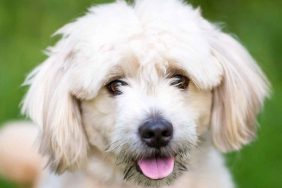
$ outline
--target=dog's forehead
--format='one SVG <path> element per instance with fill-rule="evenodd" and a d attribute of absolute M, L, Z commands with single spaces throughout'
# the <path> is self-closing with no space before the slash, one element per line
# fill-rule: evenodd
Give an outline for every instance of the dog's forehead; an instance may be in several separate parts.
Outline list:
<path fill-rule="evenodd" d="M 112 44 L 102 45 L 98 49 L 93 48 L 81 49 L 76 58 L 79 69 L 75 70 L 76 74 L 75 79 L 81 80 L 75 87 L 83 85 L 82 88 L 89 88 L 91 87 L 96 90 L 103 86 L 106 82 L 115 77 L 130 77 L 143 76 L 142 80 L 150 80 L 150 78 L 155 77 L 151 80 L 157 80 L 156 77 L 163 77 L 175 70 L 181 70 L 181 72 L 188 76 L 195 85 L 202 89 L 211 89 L 220 83 L 222 72 L 222 68 L 213 56 L 209 52 L 209 48 L 204 46 L 203 49 L 199 48 L 194 42 L 185 42 L 176 40 L 173 35 L 171 37 L 171 41 L 164 40 L 161 36 L 148 37 L 140 35 L 138 38 L 125 40 L 122 44 L 113 42 Z"/>
<path fill-rule="evenodd" d="M 159 55 L 157 55 L 153 56 L 151 53 L 151 58 L 148 52 L 148 56 L 144 58 L 141 58 L 134 55 L 124 58 L 109 70 L 109 72 L 106 77 L 108 77 L 110 80 L 114 78 L 132 78 L 144 80 L 147 80 L 151 82 L 157 81 L 159 79 L 153 79 L 153 77 L 157 77 L 161 79 L 165 77 L 172 76 L 174 75 L 172 74 L 179 74 L 188 75 L 188 74 L 182 65 L 174 61 L 170 61 L 169 59 L 166 59 Z M 151 76 L 151 81 L 150 79 Z"/>
<path fill-rule="evenodd" d="M 209 51 L 209 48 L 197 49 L 197 44 L 180 41 L 176 41 L 174 36 L 165 36 L 170 38 L 171 41 L 163 40 L 162 35 L 152 36 L 144 35 L 140 35 L 133 40 L 131 39 L 124 44 L 119 45 L 111 49 L 114 51 L 108 53 L 120 54 L 120 59 L 116 59 L 115 65 L 110 68 L 106 77 L 130 77 L 143 76 L 143 79 L 147 77 L 154 76 L 164 77 L 174 72 L 178 73 L 182 73 L 190 78 L 199 88 L 206 89 L 210 89 L 219 84 L 221 77 L 221 67 Z"/>
<path fill-rule="evenodd" d="M 148 2 L 146 10 L 142 4 L 131 6 L 121 3 L 92 8 L 88 14 L 60 30 L 68 43 L 75 44 L 74 47 L 77 52 L 77 61 L 81 64 L 81 68 L 77 71 L 76 78 L 81 77 L 81 83 L 76 83 L 78 86 L 82 84 L 82 88 L 87 88 L 90 86 L 97 88 L 104 84 L 106 79 L 114 72 L 117 73 L 119 69 L 125 74 L 135 74 L 137 70 L 141 70 L 140 67 L 144 70 L 155 70 L 165 72 L 170 69 L 172 63 L 189 75 L 189 77 L 199 88 L 206 89 L 211 89 L 220 84 L 223 72 L 221 66 L 217 61 L 211 52 L 212 50 L 208 39 L 213 33 L 212 27 L 207 24 L 197 11 L 193 10 L 191 6 L 182 6 L 181 4 L 171 1 L 174 11 L 171 11 L 171 7 L 161 4 L 157 7 L 151 6 L 152 4 Z M 161 10 L 161 13 L 155 14 Z M 88 82 L 97 82 L 92 84 Z M 81 73 L 82 69 L 85 72 Z"/>

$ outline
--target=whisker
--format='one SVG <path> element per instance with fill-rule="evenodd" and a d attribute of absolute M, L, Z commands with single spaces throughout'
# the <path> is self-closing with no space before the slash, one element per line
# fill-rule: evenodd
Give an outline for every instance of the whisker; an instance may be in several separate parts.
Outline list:
<path fill-rule="evenodd" d="M 129 174 L 134 166 L 133 165 L 131 166 L 127 169 L 125 170 L 124 175 L 124 180 L 128 180 L 129 178 Z M 130 178 L 132 176 L 131 174 Z"/>

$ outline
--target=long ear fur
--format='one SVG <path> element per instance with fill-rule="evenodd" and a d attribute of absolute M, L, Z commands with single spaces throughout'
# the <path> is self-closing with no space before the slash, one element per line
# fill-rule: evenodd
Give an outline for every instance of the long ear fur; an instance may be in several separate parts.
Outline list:
<path fill-rule="evenodd" d="M 22 111 L 34 120 L 42 129 L 40 148 L 40 152 L 49 157 L 49 165 L 55 172 L 60 173 L 67 169 L 72 169 L 81 166 L 83 161 L 86 161 L 87 153 L 87 142 L 81 122 L 81 117 L 78 102 L 70 93 L 69 84 L 72 82 L 69 79 L 68 73 L 71 66 L 71 61 L 73 53 L 69 46 L 72 45 L 66 45 L 61 42 L 56 46 L 48 59 L 41 65 L 34 70 L 28 77 L 25 84 L 30 85 L 29 90 L 23 102 L 23 106 Z"/>
<path fill-rule="evenodd" d="M 211 124 L 212 128 L 212 136 L 215 145 L 222 151 L 238 150 L 242 145 L 246 144 L 255 136 L 256 128 L 256 115 L 260 112 L 263 102 L 269 91 L 269 84 L 265 76 L 257 65 L 255 61 L 242 45 L 229 35 L 219 32 L 218 32 L 212 43 L 212 52 L 218 61 L 222 65 L 224 72 L 223 79 L 221 85 L 214 89 L 213 98 L 213 104 Z"/>

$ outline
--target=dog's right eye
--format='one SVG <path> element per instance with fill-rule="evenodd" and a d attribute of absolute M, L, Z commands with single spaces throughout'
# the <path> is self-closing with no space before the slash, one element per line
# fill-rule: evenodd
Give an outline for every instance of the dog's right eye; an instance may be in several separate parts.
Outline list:
<path fill-rule="evenodd" d="M 117 95 L 121 95 L 122 93 L 122 91 L 120 89 L 121 86 L 129 85 L 127 83 L 121 80 L 114 80 L 112 81 L 106 85 L 107 90 L 113 95 L 115 96 Z"/>

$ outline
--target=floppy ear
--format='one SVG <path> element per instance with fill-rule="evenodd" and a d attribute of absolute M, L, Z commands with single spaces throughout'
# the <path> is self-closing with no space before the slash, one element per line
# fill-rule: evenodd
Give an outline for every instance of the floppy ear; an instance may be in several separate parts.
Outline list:
<path fill-rule="evenodd" d="M 213 103 L 211 124 L 212 128 L 212 135 L 214 143 L 221 151 L 225 151 L 238 150 L 243 145 L 248 143 L 255 136 L 256 128 L 256 117 L 262 108 L 263 102 L 269 91 L 269 84 L 265 76 L 258 66 L 255 61 L 242 45 L 230 36 L 224 33 L 218 32 L 216 36 L 211 42 L 213 55 L 215 56 L 218 62 L 222 65 L 224 73 L 222 82 L 218 87 L 214 89 L 213 96 Z"/>
<path fill-rule="evenodd" d="M 64 44 L 63 42 L 59 42 L 47 60 L 34 70 L 28 77 L 25 84 L 30 85 L 30 87 L 24 99 L 22 111 L 34 120 L 42 129 L 40 148 L 41 153 L 49 157 L 49 165 L 55 172 L 60 173 L 67 169 L 72 169 L 81 166 L 83 161 L 86 161 L 87 153 L 87 143 L 81 121 L 80 109 L 77 100 L 72 95 L 70 91 L 70 85 L 71 81 L 69 75 L 74 54 L 71 48 L 71 44 Z"/>

